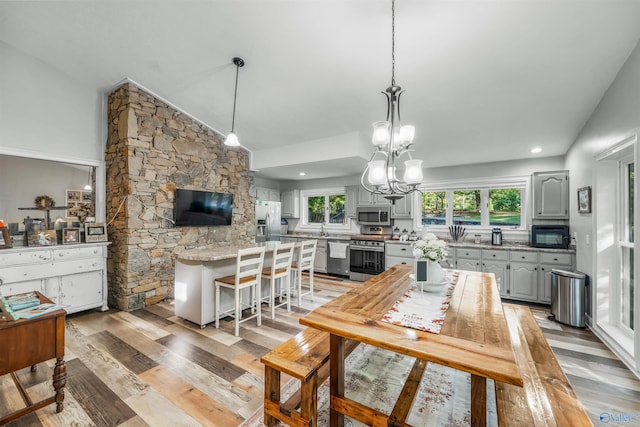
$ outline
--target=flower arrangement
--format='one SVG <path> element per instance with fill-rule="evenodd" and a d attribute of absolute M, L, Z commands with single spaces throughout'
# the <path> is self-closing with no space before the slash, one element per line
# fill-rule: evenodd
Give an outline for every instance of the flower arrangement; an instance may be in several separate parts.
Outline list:
<path fill-rule="evenodd" d="M 418 259 L 425 259 L 437 262 L 445 258 L 449 253 L 445 250 L 446 242 L 437 238 L 433 233 L 426 233 L 423 238 L 416 241 L 413 246 L 414 247 L 413 252 L 414 257 Z"/>

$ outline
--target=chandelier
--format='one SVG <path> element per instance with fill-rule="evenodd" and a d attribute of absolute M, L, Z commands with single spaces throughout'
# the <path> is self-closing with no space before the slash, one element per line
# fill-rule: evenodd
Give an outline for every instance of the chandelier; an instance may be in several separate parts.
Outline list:
<path fill-rule="evenodd" d="M 392 0 L 392 72 L 391 85 L 383 93 L 387 99 L 387 115 L 386 120 L 373 123 L 373 130 L 372 143 L 376 148 L 361 177 L 361 185 L 367 191 L 374 194 L 379 194 L 393 203 L 414 191 L 418 191 L 417 186 L 423 181 L 422 160 L 413 159 L 411 155 L 411 147 L 415 132 L 414 125 L 401 125 L 400 110 L 400 96 L 404 91 L 395 82 L 395 0 Z M 403 180 L 398 179 L 399 170 L 397 166 L 401 163 L 401 158 L 405 158 Z"/>

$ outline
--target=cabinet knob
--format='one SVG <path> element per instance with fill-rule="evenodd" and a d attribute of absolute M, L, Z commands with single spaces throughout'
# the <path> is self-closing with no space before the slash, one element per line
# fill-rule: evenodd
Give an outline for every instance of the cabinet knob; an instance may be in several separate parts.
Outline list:
<path fill-rule="evenodd" d="M 491 255 L 495 258 L 496 256 L 496 254 Z"/>
<path fill-rule="evenodd" d="M 520 258 L 524 259 L 527 257 L 523 256 Z"/>

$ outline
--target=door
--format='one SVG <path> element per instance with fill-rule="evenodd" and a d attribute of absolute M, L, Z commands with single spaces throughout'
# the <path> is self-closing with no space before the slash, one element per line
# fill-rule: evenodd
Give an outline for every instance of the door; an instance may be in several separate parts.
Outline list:
<path fill-rule="evenodd" d="M 503 298 L 508 298 L 509 296 L 508 289 L 509 291 L 509 280 L 508 261 L 488 261 L 483 263 L 483 267 L 482 271 L 489 273 L 493 273 L 495 276 L 500 295 Z"/>

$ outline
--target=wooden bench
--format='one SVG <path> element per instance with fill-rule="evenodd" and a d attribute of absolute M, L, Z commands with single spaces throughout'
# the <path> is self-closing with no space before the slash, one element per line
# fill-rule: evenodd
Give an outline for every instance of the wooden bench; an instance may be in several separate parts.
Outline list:
<path fill-rule="evenodd" d="M 498 424 L 502 426 L 524 425 L 529 426 L 590 426 L 592 423 L 576 395 L 537 323 L 529 307 L 511 304 L 502 304 L 509 329 L 518 366 L 524 382 L 524 388 L 497 382 L 495 383 Z"/>
<path fill-rule="evenodd" d="M 317 389 L 329 376 L 330 337 L 328 333 L 312 328 L 307 328 L 283 343 L 262 357 L 261 361 L 265 366 L 264 391 L 264 424 L 271 427 L 279 420 L 291 426 L 317 427 Z M 300 387 L 285 402 L 281 402 L 281 373 L 285 373 L 300 381 Z M 354 350 L 358 342 L 349 342 L 347 354 Z"/>

